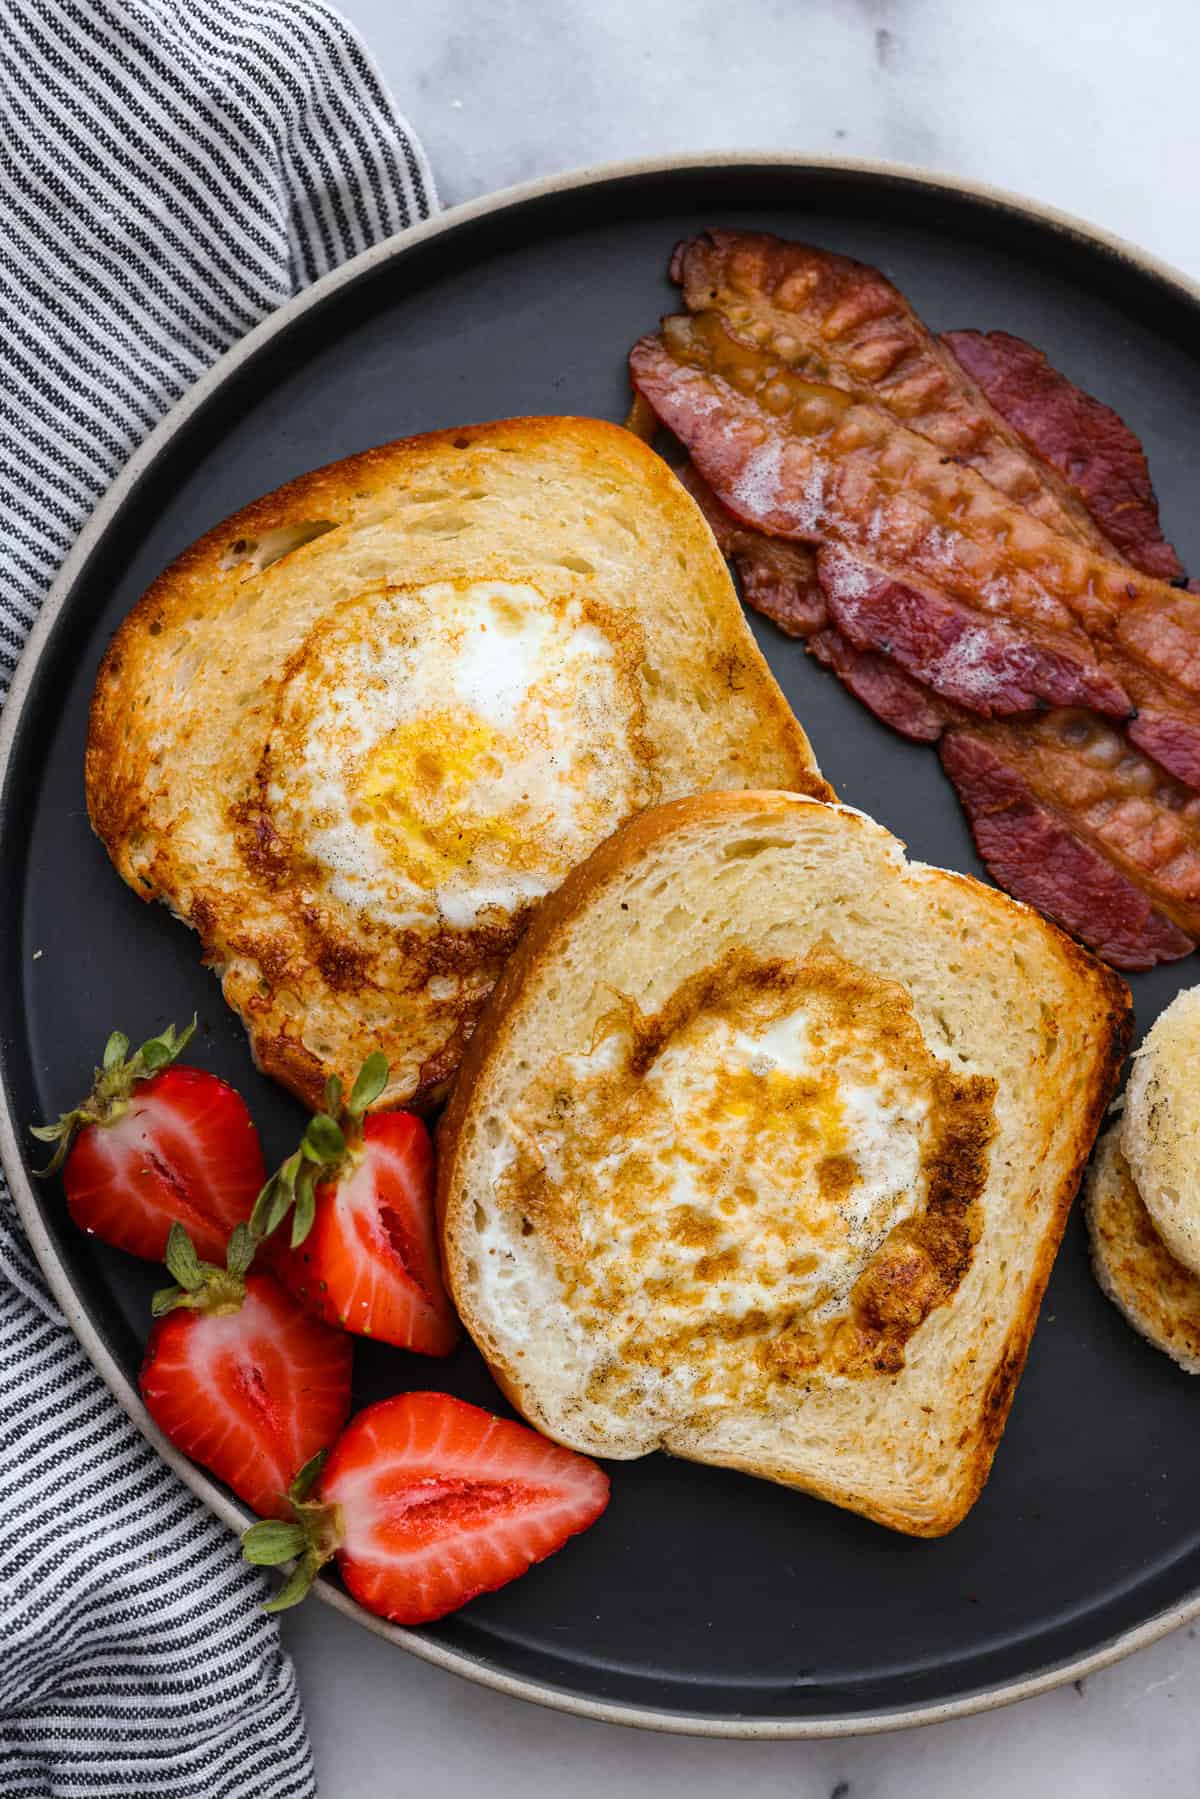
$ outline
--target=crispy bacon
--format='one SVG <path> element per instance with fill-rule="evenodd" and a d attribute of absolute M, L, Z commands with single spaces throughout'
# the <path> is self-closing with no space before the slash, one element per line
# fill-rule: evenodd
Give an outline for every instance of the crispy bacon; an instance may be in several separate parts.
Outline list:
<path fill-rule="evenodd" d="M 1167 767 L 1187 781 L 1200 762 L 1200 611 L 1181 592 L 1058 535 L 982 479 L 880 410 L 830 386 L 803 381 L 771 359 L 731 338 L 715 315 L 665 320 L 662 336 L 642 339 L 631 354 L 633 380 L 659 416 L 684 442 L 703 477 L 740 521 L 786 539 L 835 545 L 918 591 L 926 584 L 989 619 L 1000 618 L 1068 658 L 1092 690 L 1079 701 L 1116 716 L 1133 713 L 1130 699 L 1153 716 Z M 1097 649 L 1113 663 L 1097 675 Z"/>
<path fill-rule="evenodd" d="M 874 649 L 894 659 L 907 673 L 938 695 L 982 717 L 1027 713 L 1048 706 L 1088 706 L 1120 716 L 1128 710 L 1124 694 L 1094 659 L 1080 657 L 1078 641 L 1048 630 L 1039 638 L 940 593 L 932 584 L 903 582 L 833 544 L 819 550 L 817 563 L 820 585 L 833 622 L 856 650 Z"/>
<path fill-rule="evenodd" d="M 958 727 L 946 731 L 940 746 L 941 759 L 967 813 L 980 854 L 998 883 L 1062 924 L 1118 968 L 1138 969 L 1191 954 L 1200 935 L 1200 801 L 1135 752 L 1099 720 L 1067 714 L 1048 718 L 1033 728 L 1008 724 Z"/>
<path fill-rule="evenodd" d="M 856 649 L 830 621 L 815 553 L 806 546 L 775 540 L 744 526 L 726 509 L 690 463 L 679 471 L 681 480 L 698 502 L 723 553 L 734 562 L 746 603 L 774 622 L 786 634 L 803 639 L 810 654 L 833 671 L 874 715 L 898 732 L 917 741 L 935 742 L 947 723 L 966 716 L 961 709 L 931 693 L 887 656 L 872 649 Z"/>
<path fill-rule="evenodd" d="M 1069 383 L 1035 348 L 1005 334 L 951 333 L 936 341 L 898 291 L 877 270 L 828 252 L 758 234 L 718 232 L 677 245 L 670 269 L 690 310 L 715 309 L 744 343 L 771 348 L 786 364 L 876 401 L 975 468 L 1024 506 L 1076 539 L 1099 546 L 1117 543 L 1127 558 L 1153 574 L 1178 578 L 1181 566 L 1162 536 L 1146 459 L 1137 438 L 1116 414 Z M 1176 693 L 1118 650 L 1105 657 L 1113 677 L 1136 692 L 1140 715 L 1132 734 L 1150 754 L 1161 753 L 1180 777 L 1200 784 L 1200 743 Z M 735 560 L 747 602 L 798 636 L 817 629 L 820 610 L 811 563 L 782 576 L 773 540 L 741 529 Z M 899 585 L 911 616 L 920 596 Z M 1162 637 L 1163 623 L 1154 619 L 1151 633 Z"/>
<path fill-rule="evenodd" d="M 772 539 L 741 524 L 720 501 L 690 463 L 679 471 L 680 479 L 699 504 L 723 554 L 735 563 L 746 603 L 767 617 L 789 636 L 807 638 L 827 623 L 827 611 L 818 576 L 815 553 L 806 546 Z"/>
<path fill-rule="evenodd" d="M 682 477 L 702 507 L 724 553 L 734 559 L 747 603 L 771 618 L 790 635 L 809 638 L 832 622 L 852 650 L 877 653 L 942 698 L 986 717 L 1031 711 L 1048 705 L 1089 705 L 1118 714 L 1129 711 L 1125 695 L 1098 665 L 1077 632 L 1060 645 L 1056 632 L 1047 632 L 1041 642 L 999 620 L 983 616 L 928 585 L 915 588 L 834 547 L 823 548 L 815 558 L 809 550 L 746 528 L 725 508 L 690 464 Z M 847 672 L 858 664 L 844 655 L 838 659 Z"/>
<path fill-rule="evenodd" d="M 675 247 L 669 277 L 679 283 L 689 313 L 717 312 L 738 339 L 773 356 L 782 366 L 875 402 L 951 456 L 975 468 L 1000 491 L 1063 534 L 1102 550 L 1111 546 L 1084 503 L 1066 482 L 1031 456 L 1018 431 L 992 406 L 951 349 L 932 335 L 901 294 L 878 270 L 831 252 L 761 234 L 717 230 Z"/>
<path fill-rule="evenodd" d="M 838 389 L 802 381 L 733 342 L 715 318 L 666 320 L 663 336 L 642 339 L 629 359 L 634 381 L 660 417 L 685 443 L 700 473 L 737 520 L 779 538 L 840 546 L 853 557 L 911 586 L 925 585 L 976 610 L 982 623 L 998 618 L 1050 640 L 1093 683 L 1101 679 L 1085 624 L 1110 624 L 1116 604 L 1081 579 L 1088 552 L 1055 536 L 971 471 L 940 456 L 930 443 Z M 1104 704 L 1115 716 L 1130 711 L 1128 696 L 1110 680 Z M 1079 568 L 1050 570 L 1053 553 L 1066 554 Z"/>
<path fill-rule="evenodd" d="M 911 740 L 929 743 L 936 742 L 948 724 L 965 719 L 968 715 L 930 691 L 881 653 L 856 650 L 837 629 L 820 630 L 807 639 L 806 647 L 815 658 L 838 675 L 839 679 L 880 721 Z"/>
<path fill-rule="evenodd" d="M 1034 408 L 1011 381 L 1005 385 L 1005 401 L 1022 410 L 1012 422 L 1001 415 L 948 344 L 935 340 L 898 291 L 878 271 L 844 257 L 761 234 L 717 231 L 677 246 L 670 268 L 690 309 L 717 314 L 738 342 L 786 370 L 799 370 L 875 402 L 1063 534 L 1094 549 L 1113 550 L 1081 494 L 1053 465 L 1054 459 L 1088 467 L 1076 474 L 1095 513 L 1146 543 L 1159 528 L 1142 447 L 1119 419 L 1042 363 L 1059 411 L 1040 427 L 1050 461 L 1031 453 Z M 1131 668 L 1118 675 L 1142 711 L 1154 714 L 1153 740 L 1164 745 L 1180 778 L 1190 779 L 1200 759 L 1191 721 L 1196 687 L 1172 667 L 1159 612 L 1166 603 L 1161 594 L 1145 594 L 1136 582 L 1128 597 L 1149 614 L 1147 636 Z M 1086 457 L 1080 441 L 1066 439 L 1068 417 L 1078 429 L 1103 428 L 1104 453 Z M 1143 508 L 1136 515 L 1128 509 L 1133 495 Z M 1200 628 L 1193 618 L 1188 632 L 1195 640 Z M 973 346 L 958 346 L 969 361 Z"/>
<path fill-rule="evenodd" d="M 1139 440 L 1117 413 L 1076 386 L 1050 364 L 1043 351 L 1005 332 L 957 331 L 943 334 L 941 340 L 992 405 L 1042 462 L 1057 471 L 1123 558 L 1146 573 L 1171 582 L 1185 573 L 1175 550 L 1164 538 L 1147 460 Z"/>
<path fill-rule="evenodd" d="M 689 400 L 697 439 L 666 413 L 649 382 L 638 389 L 693 450 L 705 447 L 719 499 L 694 469 L 686 476 L 738 571 L 747 600 L 788 628 L 882 720 L 917 740 L 942 742 L 943 760 L 968 812 L 980 851 L 1001 884 L 1065 924 L 1120 967 L 1144 967 L 1190 953 L 1200 933 L 1200 733 L 1192 719 L 1200 686 L 1200 635 L 1194 601 L 1142 576 L 1165 576 L 1181 588 L 1178 559 L 1163 539 L 1145 458 L 1129 428 L 1017 339 L 966 333 L 935 341 L 890 284 L 865 266 L 769 238 L 718 232 L 677 249 L 671 270 L 700 319 L 665 322 L 671 360 L 717 378 Z M 1091 711 L 1043 709 L 1082 695 L 1091 680 L 1114 717 L 1113 688 L 1137 700 L 1125 733 Z M 930 445 L 938 470 L 973 469 L 986 478 L 974 487 L 934 473 Z M 1042 716 L 980 722 L 1043 702 Z M 874 431 L 852 410 L 855 399 L 873 401 Z M 986 482 L 1020 505 L 997 512 Z M 781 501 L 798 513 L 781 527 L 772 515 Z M 913 444 L 896 420 L 930 442 Z"/>

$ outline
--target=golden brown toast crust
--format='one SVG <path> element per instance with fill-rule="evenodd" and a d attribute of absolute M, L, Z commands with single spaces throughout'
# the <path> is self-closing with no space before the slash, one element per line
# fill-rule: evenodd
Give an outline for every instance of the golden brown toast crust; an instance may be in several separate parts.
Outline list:
<path fill-rule="evenodd" d="M 721 615 L 726 657 L 707 677 L 714 692 L 726 679 L 744 704 L 743 786 L 772 768 L 779 783 L 827 797 L 808 744 L 744 624 L 722 560 L 695 508 L 665 464 L 630 434 L 601 420 L 536 418 L 465 427 L 384 445 L 302 476 L 215 526 L 158 577 L 123 622 L 101 663 L 92 704 L 86 758 L 88 814 L 121 875 L 142 898 L 162 900 L 199 934 L 205 960 L 222 974 L 226 998 L 244 1018 L 257 1062 L 309 1105 L 317 1105 L 331 1071 L 347 1079 L 371 1048 L 381 1046 L 398 1072 L 385 1103 L 429 1103 L 445 1088 L 493 979 L 525 927 L 531 906 L 491 912 L 473 925 L 425 924 L 406 934 L 361 921 L 322 898 L 296 898 L 315 884 L 307 845 L 280 835 L 263 794 L 261 747 L 284 678 L 303 656 L 304 627 L 287 634 L 289 595 L 333 559 L 334 551 L 402 508 L 413 532 L 405 541 L 428 557 L 439 578 L 454 574 L 454 549 L 437 550 L 438 534 L 418 535 L 495 471 L 524 457 L 540 479 L 559 459 L 585 483 L 595 475 L 632 491 L 651 532 L 679 539 L 698 589 Z M 205 662 L 215 632 L 223 633 L 224 687 L 239 680 L 236 617 L 248 608 L 246 659 L 254 687 L 230 728 L 229 767 L 206 768 L 225 748 L 203 742 L 203 709 L 188 713 L 194 685 L 212 678 Z M 219 873 L 198 864 L 194 818 L 206 782 L 231 786 L 218 833 L 225 842 Z M 281 643 L 276 664 L 259 668 L 253 662 L 260 621 Z M 537 540 L 536 494 L 527 508 L 530 541 Z M 431 1000 L 430 982 L 454 990 Z M 490 575 L 512 573 L 500 557 Z"/>
<path fill-rule="evenodd" d="M 957 1453 L 953 1489 L 930 1515 L 919 1518 L 869 1492 L 764 1467 L 752 1457 L 695 1453 L 690 1459 L 713 1461 L 770 1477 L 863 1514 L 895 1530 L 930 1538 L 945 1534 L 963 1519 L 985 1483 L 1026 1358 L 1042 1299 L 1074 1195 L 1124 1060 L 1131 1026 L 1129 991 L 1122 980 L 1051 924 L 1038 922 L 1066 970 L 1064 984 L 1079 980 L 1095 1017 L 1092 1058 L 1073 1101 L 1069 1138 L 1058 1162 L 1059 1175 L 1038 1222 L 1038 1245 L 1005 1335 L 977 1382 L 980 1396 Z M 572 922 L 600 891 L 689 824 L 738 820 L 752 810 L 758 827 L 773 811 L 787 817 L 807 803 L 786 794 L 706 794 L 683 799 L 645 813 L 604 844 L 544 903 L 501 976 L 465 1054 L 451 1099 L 439 1125 L 437 1201 L 444 1267 L 463 1318 L 507 1398 L 551 1435 L 562 1435 L 538 1408 L 528 1377 L 496 1350 L 486 1322 L 473 1311 L 466 1265 L 472 1253 L 469 1223 L 452 1210 L 468 1145 L 473 1098 L 506 1053 L 520 996 L 528 983 L 556 965 Z M 945 877 L 965 885 L 997 934 L 1010 930 L 1016 906 L 1007 897 L 962 875 Z M 672 1453 L 690 1455 L 672 1445 Z"/>

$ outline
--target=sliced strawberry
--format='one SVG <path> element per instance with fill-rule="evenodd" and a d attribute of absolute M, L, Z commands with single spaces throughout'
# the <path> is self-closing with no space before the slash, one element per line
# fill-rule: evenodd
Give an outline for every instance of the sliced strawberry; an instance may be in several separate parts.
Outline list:
<path fill-rule="evenodd" d="M 189 1066 L 173 1066 L 139 1084 L 122 1115 L 112 1123 L 86 1125 L 73 1143 L 63 1174 L 68 1207 L 75 1224 L 119 1248 L 148 1259 L 162 1261 L 171 1222 L 184 1224 L 203 1259 L 218 1259 L 234 1225 L 248 1219 L 266 1174 L 258 1136 L 242 1097 L 216 1076 Z"/>
<path fill-rule="evenodd" d="M 378 1051 L 364 1063 L 346 1107 L 341 1106 L 341 1084 L 334 1078 L 327 1092 L 327 1111 L 310 1119 L 302 1145 L 263 1188 L 251 1222 L 255 1233 L 268 1240 L 266 1253 L 279 1277 L 318 1317 L 354 1333 L 433 1355 L 447 1355 L 458 1339 L 457 1320 L 441 1279 L 434 1221 L 433 1151 L 426 1126 L 409 1113 L 391 1112 L 363 1115 L 387 1083 L 388 1067 Z M 271 1236 L 291 1212 L 290 1247 L 276 1246 Z"/>
<path fill-rule="evenodd" d="M 214 1473 L 263 1517 L 290 1518 L 287 1490 L 298 1467 L 335 1439 L 349 1412 L 352 1346 L 345 1336 L 310 1317 L 269 1274 L 251 1274 L 244 1279 L 244 1299 L 207 1308 L 171 1310 L 153 1324 L 140 1376 L 140 1388 L 150 1414 L 179 1450 Z"/>
<path fill-rule="evenodd" d="M 173 1061 L 193 1033 L 168 1030 L 126 1059 L 127 1039 L 114 1033 L 88 1099 L 53 1125 L 34 1131 L 40 1139 L 59 1144 L 50 1172 L 64 1162 L 63 1179 L 70 1215 L 79 1227 L 132 1254 L 161 1262 L 172 1222 L 182 1223 L 205 1260 L 221 1259 L 233 1226 L 248 1219 L 266 1174 L 261 1149 L 251 1116 L 239 1095 L 217 1076 Z"/>
<path fill-rule="evenodd" d="M 255 1527 L 243 1538 L 247 1559 L 269 1565 L 299 1555 L 299 1569 L 270 1607 L 277 1610 L 300 1600 L 321 1564 L 335 1554 L 348 1589 L 368 1610 L 401 1624 L 427 1623 L 516 1578 L 596 1520 L 609 1500 L 609 1479 L 594 1462 L 552 1443 L 525 1426 L 502 1419 L 446 1394 L 419 1391 L 379 1402 L 357 1415 L 339 1438 L 321 1470 L 304 1469 L 293 1491 L 296 1524 Z"/>
<path fill-rule="evenodd" d="M 352 1332 L 432 1355 L 446 1355 L 458 1341 L 458 1325 L 440 1275 L 433 1214 L 433 1154 L 427 1127 L 413 1115 L 395 1111 L 365 1118 L 360 1160 L 345 1173 L 317 1185 L 313 1225 L 299 1248 L 278 1253 L 274 1264 L 281 1279 L 316 1316 Z"/>

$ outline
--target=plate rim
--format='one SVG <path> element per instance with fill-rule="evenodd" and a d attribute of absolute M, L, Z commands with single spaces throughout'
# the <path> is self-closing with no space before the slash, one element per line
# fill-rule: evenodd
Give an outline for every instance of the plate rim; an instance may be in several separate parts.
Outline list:
<path fill-rule="evenodd" d="M 1066 211 L 1000 187 L 909 163 L 760 149 L 702 151 L 600 162 L 515 184 L 458 204 L 377 243 L 323 276 L 272 312 L 217 360 L 181 397 L 140 444 L 89 516 L 50 588 L 18 661 L 0 719 L 0 833 L 6 820 L 11 765 L 36 672 L 55 626 L 108 527 L 138 483 L 200 408 L 250 359 L 301 316 L 367 273 L 473 221 L 538 199 L 600 185 L 679 172 L 763 169 L 796 175 L 842 173 L 977 201 L 1045 226 L 1126 262 L 1200 309 L 1200 282 L 1123 237 Z M 735 1714 L 711 1715 L 590 1698 L 550 1682 L 526 1678 L 373 1616 L 330 1582 L 316 1582 L 319 1597 L 351 1620 L 427 1662 L 498 1692 L 591 1720 L 701 1737 L 769 1740 L 846 1738 L 948 1721 L 1031 1698 L 1100 1671 L 1200 1617 L 1200 1589 L 1085 1655 L 1055 1662 L 1031 1674 L 918 1706 L 787 1718 L 753 1718 Z M 154 1449 L 222 1522 L 239 1533 L 253 1516 L 178 1452 L 151 1419 L 140 1396 L 95 1329 L 48 1234 L 21 1148 L 8 1085 L 0 1067 L 0 1161 L 26 1235 L 53 1296 L 91 1363 L 123 1410 Z"/>

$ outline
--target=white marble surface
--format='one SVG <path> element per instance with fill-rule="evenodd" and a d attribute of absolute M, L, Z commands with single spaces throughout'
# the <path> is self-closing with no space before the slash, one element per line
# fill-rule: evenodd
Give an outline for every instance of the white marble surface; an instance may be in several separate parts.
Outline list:
<path fill-rule="evenodd" d="M 343 9 L 365 35 L 401 107 L 424 138 L 446 205 L 536 175 L 606 159 L 722 147 L 791 149 L 915 162 L 1011 188 L 1075 212 L 1135 240 L 1200 278 L 1200 109 L 1195 96 L 1200 47 L 1200 9 L 1193 0 L 950 0 L 508 0 L 343 0 Z"/>
<path fill-rule="evenodd" d="M 913 161 L 1029 193 L 1122 233 L 1200 278 L 1200 108 L 1193 97 L 1200 56 L 1200 9 L 1194 0 L 1005 0 L 508 0 L 342 0 L 429 151 L 446 204 L 511 182 L 605 158 L 717 147 L 785 148 Z M 548 1799 L 568 1788 L 575 1799 L 654 1793 L 656 1799 L 784 1799 L 933 1799 L 962 1794 L 974 1799 L 1173 1798 L 1200 1790 L 1200 1640 L 1184 1631 L 1085 1683 L 1003 1711 L 908 1733 L 836 1743 L 741 1744 L 681 1739 L 587 1723 L 499 1697 L 410 1659 L 314 1603 L 286 1621 L 286 1638 L 299 1666 L 326 1799 L 437 1793 L 440 1799 Z"/>

